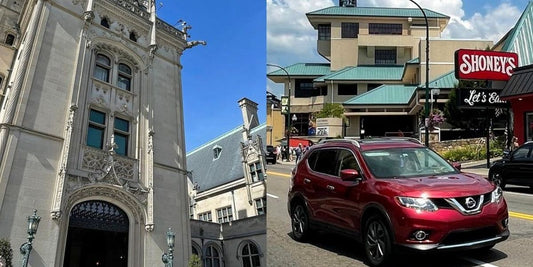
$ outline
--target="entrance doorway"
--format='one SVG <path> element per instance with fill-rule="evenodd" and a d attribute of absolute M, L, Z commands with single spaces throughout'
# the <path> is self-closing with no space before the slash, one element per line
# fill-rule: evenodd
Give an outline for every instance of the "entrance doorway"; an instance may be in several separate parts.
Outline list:
<path fill-rule="evenodd" d="M 113 204 L 103 201 L 93 200 L 80 203 L 75 206 L 70 213 L 69 226 L 67 237 L 64 265 L 66 267 L 105 267 L 109 266 L 126 267 L 128 260 L 128 243 L 129 221 L 127 216 L 123 210 Z"/>

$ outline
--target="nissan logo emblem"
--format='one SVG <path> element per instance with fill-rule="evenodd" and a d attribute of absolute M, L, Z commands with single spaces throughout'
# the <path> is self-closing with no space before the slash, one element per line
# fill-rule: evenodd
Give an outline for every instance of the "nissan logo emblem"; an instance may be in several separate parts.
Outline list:
<path fill-rule="evenodd" d="M 465 201 L 466 207 L 470 209 L 474 208 L 476 206 L 476 202 L 474 198 L 470 197 L 467 197 Z"/>

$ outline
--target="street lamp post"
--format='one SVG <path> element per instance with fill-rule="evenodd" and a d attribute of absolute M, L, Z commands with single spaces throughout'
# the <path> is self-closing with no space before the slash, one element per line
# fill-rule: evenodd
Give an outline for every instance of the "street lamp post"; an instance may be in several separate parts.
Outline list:
<path fill-rule="evenodd" d="M 166 251 L 162 256 L 162 261 L 165 265 L 165 267 L 173 267 L 173 257 L 174 259 L 173 253 L 175 242 L 175 233 L 173 233 L 170 227 L 167 232 L 167 234 L 166 238 L 169 251 L 167 255 Z"/>
<path fill-rule="evenodd" d="M 28 227 L 27 231 L 28 235 L 28 241 L 22 244 L 20 248 L 20 251 L 23 257 L 22 266 L 22 267 L 26 267 L 28 263 L 29 258 L 32 248 L 32 242 L 35 237 L 41 217 L 36 214 L 37 210 L 34 209 L 33 214 L 33 215 L 27 217 L 28 219 Z"/>
<path fill-rule="evenodd" d="M 420 9 L 424 17 L 426 26 L 426 65 L 425 74 L 426 78 L 425 85 L 425 110 L 424 114 L 425 136 L 425 144 L 428 148 L 429 146 L 429 131 L 428 127 L 429 121 L 429 93 L 430 95 L 429 88 L 429 26 L 427 17 L 424 10 L 420 7 L 420 5 L 413 0 L 409 0 L 413 3 Z"/>
<path fill-rule="evenodd" d="M 290 148 L 290 137 L 292 128 L 291 121 L 291 116 L 290 107 L 291 107 L 290 103 L 291 93 L 291 80 L 290 75 L 286 69 L 278 65 L 272 64 L 268 64 L 267 62 L 267 66 L 276 67 L 280 69 L 285 72 L 288 78 L 288 89 L 287 116 L 288 130 L 286 130 L 287 136 L 287 150 L 291 149 Z"/>

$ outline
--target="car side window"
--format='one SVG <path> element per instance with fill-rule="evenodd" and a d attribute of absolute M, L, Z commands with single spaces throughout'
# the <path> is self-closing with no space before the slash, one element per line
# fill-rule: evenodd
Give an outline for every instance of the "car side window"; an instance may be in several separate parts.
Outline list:
<path fill-rule="evenodd" d="M 338 160 L 340 163 L 339 173 L 336 175 L 340 175 L 340 171 L 344 170 L 345 169 L 352 169 L 356 170 L 360 173 L 360 169 L 355 157 L 351 151 L 343 149 L 342 148 L 339 152 Z"/>
<path fill-rule="evenodd" d="M 308 161 L 310 168 L 314 171 L 326 174 L 338 176 L 338 170 L 337 166 L 338 166 L 336 158 L 337 154 L 337 150 L 333 149 L 324 149 L 316 151 L 310 156 Z"/>
<path fill-rule="evenodd" d="M 530 153 L 530 147 L 528 146 L 524 146 L 519 148 L 513 153 L 513 159 L 519 160 L 523 160 L 528 158 Z"/>

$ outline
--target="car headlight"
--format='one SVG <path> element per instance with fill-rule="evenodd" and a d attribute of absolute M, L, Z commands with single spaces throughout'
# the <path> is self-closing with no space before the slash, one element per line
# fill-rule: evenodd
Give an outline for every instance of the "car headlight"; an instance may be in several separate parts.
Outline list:
<path fill-rule="evenodd" d="M 396 198 L 401 205 L 408 208 L 411 208 L 422 211 L 426 211 L 433 212 L 438 210 L 438 208 L 430 199 L 426 198 L 422 198 L 402 197 L 396 197 Z"/>
<path fill-rule="evenodd" d="M 503 191 L 498 185 L 495 190 L 491 192 L 491 203 L 496 203 L 500 202 L 500 201 L 503 197 Z"/>

